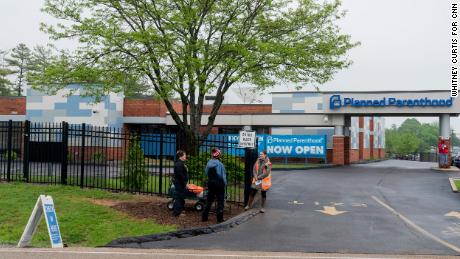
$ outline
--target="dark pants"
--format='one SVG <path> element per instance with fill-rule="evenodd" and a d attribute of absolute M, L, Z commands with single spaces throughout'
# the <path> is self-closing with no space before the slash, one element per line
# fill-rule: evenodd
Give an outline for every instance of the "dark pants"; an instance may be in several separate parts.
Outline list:
<path fill-rule="evenodd" d="M 174 198 L 175 199 L 173 207 L 173 215 L 175 216 L 179 216 L 184 208 L 185 204 L 185 195 L 186 189 L 184 188 L 178 188 L 174 191 L 176 191 L 176 194 Z"/>
<path fill-rule="evenodd" d="M 257 195 L 258 190 L 256 189 L 252 189 L 251 192 L 251 196 L 254 197 L 255 197 L 256 193 Z M 262 198 L 266 198 L 266 195 L 267 191 L 261 190 L 261 194 Z"/>
<path fill-rule="evenodd" d="M 203 221 L 207 221 L 208 219 L 208 215 L 211 207 L 215 199 L 217 199 L 217 206 L 216 210 L 217 222 L 223 222 L 224 205 L 225 193 L 225 185 L 219 184 L 215 184 L 209 183 L 208 186 L 208 191 L 206 205 L 202 215 L 202 219 Z"/>

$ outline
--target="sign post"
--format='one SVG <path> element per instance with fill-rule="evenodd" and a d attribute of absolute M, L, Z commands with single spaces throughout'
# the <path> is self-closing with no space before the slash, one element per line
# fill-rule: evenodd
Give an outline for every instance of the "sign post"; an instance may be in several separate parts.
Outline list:
<path fill-rule="evenodd" d="M 27 246 L 30 242 L 37 228 L 41 218 L 43 214 L 44 214 L 51 243 L 52 248 L 63 248 L 62 240 L 59 228 L 53 200 L 51 196 L 40 195 L 37 201 L 24 231 L 18 244 L 18 247 L 23 247 Z"/>
<path fill-rule="evenodd" d="M 256 140 L 256 133 L 255 131 L 251 131 L 243 130 L 239 132 L 239 140 L 238 147 L 241 148 L 255 148 Z"/>
<path fill-rule="evenodd" d="M 251 190 L 252 176 L 252 167 L 254 163 L 257 158 L 257 152 L 255 152 L 256 144 L 256 132 L 248 130 L 243 130 L 239 132 L 239 137 L 238 148 L 245 148 L 245 175 L 244 179 L 245 183 L 244 196 L 244 206 L 248 205 L 249 195 Z"/>

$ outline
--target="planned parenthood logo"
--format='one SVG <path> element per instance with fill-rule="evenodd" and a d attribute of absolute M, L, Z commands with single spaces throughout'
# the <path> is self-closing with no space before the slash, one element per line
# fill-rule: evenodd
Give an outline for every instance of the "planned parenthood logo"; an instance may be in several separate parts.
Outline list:
<path fill-rule="evenodd" d="M 333 95 L 330 97 L 329 106 L 330 104 L 330 109 L 332 110 L 341 108 L 342 106 L 341 96 L 339 95 Z"/>
<path fill-rule="evenodd" d="M 341 95 L 331 95 L 329 102 L 329 106 L 330 110 L 337 110 L 341 108 L 350 107 L 386 107 L 390 106 L 401 107 L 451 107 L 453 103 L 453 99 L 452 97 L 445 99 L 432 99 L 425 97 L 414 99 L 402 99 L 391 97 L 383 97 L 379 99 L 368 99 L 364 100 L 351 97 L 342 98 Z"/>

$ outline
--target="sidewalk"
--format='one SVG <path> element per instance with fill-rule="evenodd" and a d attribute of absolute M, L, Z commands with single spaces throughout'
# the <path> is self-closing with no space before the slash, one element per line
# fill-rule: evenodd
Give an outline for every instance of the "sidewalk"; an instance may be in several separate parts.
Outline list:
<path fill-rule="evenodd" d="M 60 258 L 83 259 L 100 259 L 104 258 L 119 259 L 129 259 L 133 258 L 140 259 L 148 258 L 153 259 L 166 259 L 207 258 L 211 259 L 215 258 L 224 259 L 228 258 L 237 259 L 294 259 L 340 259 L 344 258 L 351 259 L 363 259 L 367 258 L 371 259 L 388 258 L 425 258 L 429 259 L 434 258 L 456 258 L 452 256 L 426 256 L 388 255 L 368 254 L 364 255 L 360 254 L 332 254 L 320 253 L 320 254 L 265 252 L 252 252 L 205 250 L 207 251 L 193 250 L 189 250 L 139 249 L 119 249 L 97 248 L 98 249 L 84 248 L 52 249 L 37 249 L 33 248 L 23 249 L 10 248 L 6 249 L 0 249 L 0 258 L 17 259 L 55 259 Z"/>

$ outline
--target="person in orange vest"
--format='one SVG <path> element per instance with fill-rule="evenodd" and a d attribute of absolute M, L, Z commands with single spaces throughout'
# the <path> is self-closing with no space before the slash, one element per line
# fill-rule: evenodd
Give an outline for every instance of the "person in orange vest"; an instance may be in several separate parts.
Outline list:
<path fill-rule="evenodd" d="M 266 195 L 267 192 L 271 186 L 271 171 L 272 165 L 267 155 L 266 150 L 259 153 L 259 157 L 255 163 L 253 169 L 253 176 L 250 195 L 248 203 L 244 210 L 248 210 L 252 207 L 255 196 L 260 189 L 261 192 L 262 199 L 261 202 L 261 207 L 260 212 L 265 213 Z"/>

